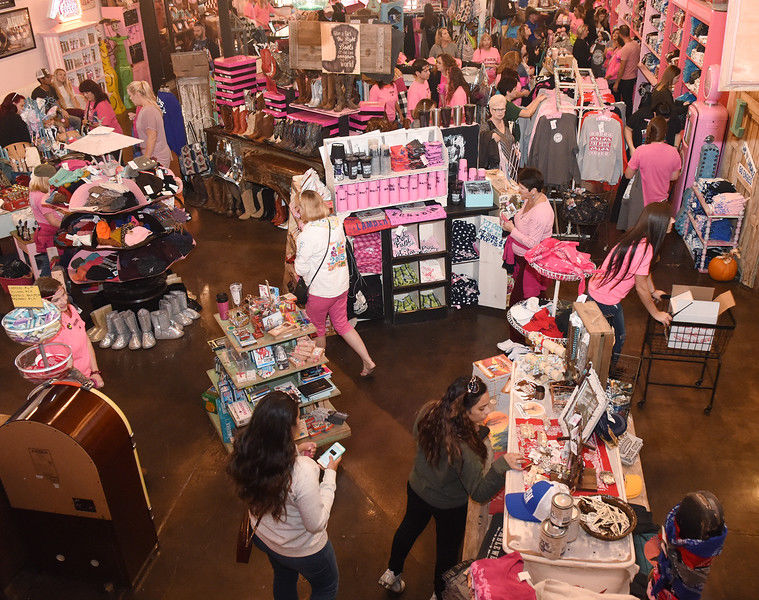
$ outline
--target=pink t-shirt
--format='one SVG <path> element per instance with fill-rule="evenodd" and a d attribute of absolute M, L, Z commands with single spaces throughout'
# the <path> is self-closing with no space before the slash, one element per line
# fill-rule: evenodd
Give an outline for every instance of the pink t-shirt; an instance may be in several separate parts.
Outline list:
<path fill-rule="evenodd" d="M 369 101 L 384 104 L 387 117 L 390 121 L 394 121 L 396 118 L 396 104 L 398 100 L 398 93 L 397 88 L 393 85 L 386 85 L 381 88 L 376 84 L 371 87 L 369 94 Z"/>
<path fill-rule="evenodd" d="M 621 74 L 621 79 L 625 80 L 636 79 L 637 75 L 637 71 L 641 50 L 640 45 L 636 40 L 631 40 L 624 45 L 620 53 L 621 62 L 626 60 L 624 70 Z"/>
<path fill-rule="evenodd" d="M 642 187 L 644 206 L 656 202 L 664 201 L 668 199 L 671 179 L 672 175 L 681 168 L 681 161 L 679 153 L 674 147 L 664 142 L 655 142 L 650 144 L 645 144 L 636 148 L 629 162 L 629 169 L 639 170 L 642 183 Z"/>
<path fill-rule="evenodd" d="M 62 343 L 68 345 L 72 351 L 73 366 L 81 372 L 84 376 L 89 378 L 92 372 L 91 365 L 91 360 L 89 352 L 88 339 L 83 321 L 74 307 L 70 304 L 65 312 L 61 312 L 61 328 L 58 334 L 54 337 L 52 341 Z"/>
<path fill-rule="evenodd" d="M 441 100 L 442 106 L 463 106 L 468 103 L 466 92 L 463 87 L 459 86 L 454 92 L 449 103 L 445 103 L 445 98 L 441 96 Z"/>
<path fill-rule="evenodd" d="M 35 219 L 39 225 L 49 225 L 46 216 L 52 214 L 57 214 L 56 210 L 44 204 L 42 202 L 50 196 L 50 192 L 30 191 L 29 194 L 29 202 Z"/>
<path fill-rule="evenodd" d="M 513 246 L 514 255 L 524 256 L 528 249 L 532 248 L 551 236 L 554 222 L 554 212 L 549 200 L 536 203 L 529 211 L 525 212 L 521 208 L 513 218 L 515 227 L 509 235 L 518 243 Z"/>
<path fill-rule="evenodd" d="M 253 19 L 259 27 L 267 27 L 269 23 L 270 19 L 271 6 L 268 2 L 262 7 L 257 3 L 254 4 L 253 13 Z"/>
<path fill-rule="evenodd" d="M 645 276 L 649 274 L 653 251 L 651 246 L 645 239 L 640 241 L 631 259 L 629 250 L 625 256 L 619 273 L 612 280 L 600 284 L 609 265 L 610 258 L 613 251 L 608 254 L 601 267 L 600 272 L 594 275 L 589 282 L 588 291 L 591 297 L 597 302 L 608 305 L 615 305 L 622 301 L 634 286 L 636 275 Z"/>
<path fill-rule="evenodd" d="M 248 2 L 244 7 L 243 12 L 244 16 L 250 19 L 254 19 L 255 13 L 254 2 Z"/>
<path fill-rule="evenodd" d="M 500 54 L 497 48 L 492 47 L 486 50 L 478 49 L 474 51 L 472 62 L 483 64 L 486 68 L 490 84 L 494 82 L 496 75 L 495 71 L 501 60 Z"/>
<path fill-rule="evenodd" d="M 621 62 L 621 54 L 622 48 L 621 48 L 609 53 L 608 61 L 607 63 L 605 79 L 610 82 L 616 81 L 618 75 Z"/>
<path fill-rule="evenodd" d="M 98 122 L 104 126 L 113 128 L 116 133 L 122 134 L 123 132 L 115 113 L 110 103 L 106 100 L 102 100 L 94 107 L 92 103 L 88 103 L 86 114 L 87 121 Z"/>
<path fill-rule="evenodd" d="M 413 112 L 420 101 L 424 99 L 431 99 L 431 93 L 428 81 L 418 82 L 419 81 L 414 81 L 409 88 L 407 94 L 408 114 L 408 118 L 413 118 Z"/>

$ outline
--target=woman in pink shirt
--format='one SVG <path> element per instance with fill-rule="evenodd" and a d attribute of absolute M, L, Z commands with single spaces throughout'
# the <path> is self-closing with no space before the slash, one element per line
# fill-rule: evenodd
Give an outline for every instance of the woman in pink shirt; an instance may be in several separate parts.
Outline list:
<path fill-rule="evenodd" d="M 500 63 L 501 57 L 498 49 L 492 46 L 492 38 L 488 33 L 484 33 L 480 39 L 479 47 L 474 52 L 472 60 L 475 63 L 481 64 L 485 66 L 488 76 L 490 85 L 494 82 L 496 75 L 496 68 Z"/>
<path fill-rule="evenodd" d="M 546 287 L 545 279 L 527 263 L 524 257 L 525 253 L 545 239 L 551 237 L 554 220 L 553 208 L 547 198 L 542 192 L 544 182 L 543 175 L 538 169 L 528 167 L 520 170 L 518 174 L 518 182 L 521 196 L 524 201 L 523 206 L 514 217 L 513 222 L 501 215 L 501 227 L 508 233 L 511 240 L 515 262 L 514 277 L 514 286 L 510 299 L 509 306 L 528 298 L 538 296 Z"/>
<path fill-rule="evenodd" d="M 413 64 L 412 68 L 415 79 L 409 88 L 407 93 L 408 107 L 408 119 L 414 119 L 413 113 L 416 107 L 421 100 L 431 98 L 431 91 L 429 86 L 430 70 L 430 66 L 426 60 L 422 59 L 416 59 Z"/>
<path fill-rule="evenodd" d="M 642 303 L 652 317 L 666 326 L 671 322 L 671 314 L 657 309 L 653 299 L 660 300 L 664 292 L 655 288 L 650 272 L 650 265 L 658 256 L 665 237 L 671 230 L 674 221 L 671 217 L 671 206 L 667 203 L 656 203 L 646 207 L 634 227 L 628 231 L 612 249 L 605 259 L 599 271 L 591 279 L 588 286 L 588 294 L 590 299 L 596 302 L 615 330 L 615 340 L 612 356 L 612 365 L 616 362 L 625 340 L 625 323 L 621 302 L 634 286 Z"/>
<path fill-rule="evenodd" d="M 88 103 L 84 115 L 85 122 L 90 128 L 94 128 L 100 125 L 111 127 L 117 133 L 123 133 L 114 111 L 107 96 L 98 83 L 88 79 L 81 82 L 79 86 L 80 93 L 84 96 Z"/>
<path fill-rule="evenodd" d="M 440 95 L 440 107 L 444 107 L 463 106 L 468 103 L 468 85 L 463 75 L 454 58 L 446 54 L 442 54 L 437 59 L 437 66 L 446 82 L 445 93 Z"/>
<path fill-rule="evenodd" d="M 398 101 L 398 92 L 394 83 L 377 82 L 371 87 L 369 93 L 369 101 L 384 104 L 387 119 L 391 121 L 395 121 L 397 117 L 402 119 L 402 115 Z"/>
<path fill-rule="evenodd" d="M 253 6 L 253 19 L 258 27 L 264 28 L 268 28 L 270 20 L 270 15 L 273 14 L 273 9 L 268 0 L 256 0 Z"/>
<path fill-rule="evenodd" d="M 682 164 L 679 153 L 676 148 L 666 143 L 667 123 L 663 117 L 655 116 L 649 123 L 646 130 L 646 143 L 635 149 L 625 171 L 625 177 L 631 180 L 637 170 L 641 179 L 644 206 L 657 202 L 668 201 L 671 182 L 677 180 L 680 174 Z"/>
<path fill-rule="evenodd" d="M 71 348 L 73 367 L 80 371 L 84 376 L 91 380 L 96 388 L 102 388 L 104 383 L 98 368 L 94 350 L 85 330 L 84 323 L 75 307 L 69 303 L 65 287 L 57 280 L 51 277 L 40 277 L 34 284 L 39 287 L 42 298 L 50 301 L 61 311 L 61 328 L 59 333 L 50 341 L 67 345 Z"/>
<path fill-rule="evenodd" d="M 34 236 L 37 253 L 45 253 L 48 248 L 53 247 L 55 238 L 62 219 L 60 214 L 54 209 L 43 202 L 50 196 L 50 187 L 49 180 L 56 172 L 56 168 L 46 162 L 34 168 L 29 185 L 29 203 L 38 226 Z"/>

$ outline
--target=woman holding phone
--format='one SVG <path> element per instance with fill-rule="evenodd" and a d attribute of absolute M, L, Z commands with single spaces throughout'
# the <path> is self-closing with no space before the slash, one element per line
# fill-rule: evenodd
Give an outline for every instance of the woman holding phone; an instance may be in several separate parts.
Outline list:
<path fill-rule="evenodd" d="M 341 458 L 335 460 L 330 457 L 319 482 L 320 466 L 313 458 L 317 447 L 312 441 L 296 446 L 295 440 L 300 424 L 298 403 L 285 393 L 277 391 L 269 393 L 259 401 L 249 424 L 236 436 L 228 470 L 237 487 L 238 494 L 248 505 L 251 524 L 255 531 L 253 543 L 267 555 L 274 571 L 273 600 L 298 600 L 297 584 L 301 574 L 312 587 L 311 600 L 334 600 L 337 595 L 339 577 L 335 553 L 326 531 L 336 487 L 336 471 Z"/>

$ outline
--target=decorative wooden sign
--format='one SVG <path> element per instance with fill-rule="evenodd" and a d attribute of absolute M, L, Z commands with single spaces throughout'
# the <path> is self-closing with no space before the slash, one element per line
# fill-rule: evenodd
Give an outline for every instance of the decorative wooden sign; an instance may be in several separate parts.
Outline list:
<path fill-rule="evenodd" d="M 328 73 L 359 74 L 360 38 L 360 25 L 344 23 L 325 23 L 320 23 L 322 62 L 322 71 Z"/>

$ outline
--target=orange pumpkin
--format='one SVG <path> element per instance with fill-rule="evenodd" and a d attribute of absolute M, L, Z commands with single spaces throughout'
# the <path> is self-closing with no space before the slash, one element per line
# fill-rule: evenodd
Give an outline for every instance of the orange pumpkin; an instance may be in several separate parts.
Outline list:
<path fill-rule="evenodd" d="M 735 257 L 731 252 L 718 257 L 713 258 L 709 263 L 708 272 L 711 278 L 716 281 L 730 281 L 734 279 L 738 270 L 738 263 Z"/>

